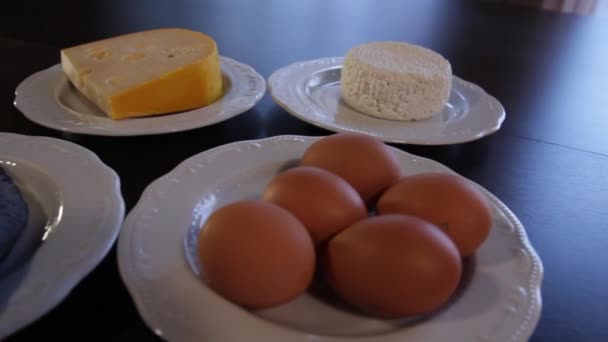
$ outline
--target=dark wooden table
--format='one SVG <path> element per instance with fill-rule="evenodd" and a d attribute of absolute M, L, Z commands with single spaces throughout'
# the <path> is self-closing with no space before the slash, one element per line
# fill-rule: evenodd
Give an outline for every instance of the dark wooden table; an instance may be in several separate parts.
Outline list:
<path fill-rule="evenodd" d="M 276 69 L 296 61 L 342 55 L 354 44 L 377 40 L 399 40 L 424 45 L 439 52 L 451 61 L 454 73 L 485 88 L 503 103 L 508 116 L 500 132 L 471 143 L 431 147 L 397 145 L 403 150 L 426 156 L 445 164 L 493 192 L 519 216 L 544 264 L 543 311 L 532 341 L 608 341 L 608 109 L 608 19 L 559 14 L 486 2 L 436 1 L 312 0 L 306 1 L 172 0 L 43 1 L 19 0 L 2 3 L 0 18 L 0 131 L 56 137 L 80 144 L 91 150 L 120 175 L 127 210 L 133 207 L 145 187 L 189 156 L 228 142 L 285 134 L 322 135 L 330 133 L 292 117 L 265 96 L 252 110 L 222 123 L 182 133 L 137 137 L 101 137 L 62 133 L 31 123 L 13 105 L 15 87 L 27 76 L 59 62 L 59 48 L 124 33 L 160 27 L 183 27 L 207 32 L 217 40 L 221 54 L 252 65 L 266 78 Z M 67 299 L 49 313 L 9 339 L 15 341 L 154 341 L 158 339 L 141 320 L 119 276 L 115 247 L 98 267 L 75 288 Z"/>

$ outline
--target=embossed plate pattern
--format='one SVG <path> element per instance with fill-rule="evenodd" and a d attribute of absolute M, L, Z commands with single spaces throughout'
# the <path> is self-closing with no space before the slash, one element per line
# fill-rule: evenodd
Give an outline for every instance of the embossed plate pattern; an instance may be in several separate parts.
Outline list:
<path fill-rule="evenodd" d="M 249 311 L 232 304 L 210 290 L 196 274 L 196 235 L 200 226 L 213 210 L 236 200 L 258 198 L 263 188 L 274 175 L 298 159 L 306 148 L 318 138 L 295 136 L 279 136 L 271 138 L 228 144 L 196 155 L 183 162 L 171 172 L 152 183 L 144 192 L 138 203 L 126 218 L 119 240 L 118 255 L 120 272 L 144 320 L 157 334 L 170 341 L 315 341 L 330 342 L 355 340 L 364 342 L 419 341 L 525 341 L 535 328 L 541 308 L 540 286 L 542 277 L 542 263 L 528 241 L 523 227 L 513 213 L 496 197 L 482 189 L 493 205 L 493 226 L 489 238 L 476 254 L 473 276 L 460 296 L 448 307 L 430 319 L 414 324 L 403 324 L 345 312 L 305 294 L 285 305 L 267 310 Z M 405 174 L 424 172 L 452 172 L 446 167 L 434 161 L 393 149 Z"/>
<path fill-rule="evenodd" d="M 27 239 L 36 240 L 33 247 L 11 271 L 0 279 L 0 340 L 48 312 L 65 298 L 74 286 L 94 268 L 109 251 L 117 236 L 124 217 L 124 203 L 120 193 L 120 182 L 116 173 L 100 161 L 98 157 L 90 151 L 72 143 L 57 139 L 44 137 L 32 137 L 0 132 L 0 165 L 13 179 L 24 195 L 36 204 L 37 209 L 30 212 L 39 211 L 41 216 L 35 219 L 41 225 L 27 234 Z M 10 258 L 24 238 L 23 234 L 11 252 Z"/>
<path fill-rule="evenodd" d="M 477 85 L 454 76 L 452 80 L 452 90 L 448 102 L 442 111 L 429 119 L 409 122 L 378 119 L 359 112 L 348 106 L 340 98 L 340 74 L 343 61 L 343 57 L 331 57 L 296 63 L 275 71 L 268 79 L 269 90 L 274 101 L 295 117 L 317 126 L 337 132 L 353 131 L 367 134 L 388 142 L 424 145 L 440 145 L 460 143 L 479 139 L 499 130 L 505 118 L 505 111 L 500 102 L 490 95 Z"/>
<path fill-rule="evenodd" d="M 78 92 L 70 83 L 63 73 L 60 65 L 38 72 L 25 79 L 16 89 L 15 106 L 30 120 L 44 126 L 59 130 L 93 135 L 112 136 L 127 136 L 161 134 L 183 131 L 210 125 L 223 121 L 245 112 L 254 106 L 264 95 L 266 88 L 265 80 L 252 67 L 224 56 L 220 57 L 223 76 L 224 94 L 218 101 L 205 107 L 173 114 L 122 120 L 111 120 L 92 103 Z"/>

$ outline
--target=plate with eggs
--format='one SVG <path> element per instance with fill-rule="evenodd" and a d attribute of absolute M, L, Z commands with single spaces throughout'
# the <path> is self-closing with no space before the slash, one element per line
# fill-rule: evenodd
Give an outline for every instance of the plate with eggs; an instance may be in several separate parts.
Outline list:
<path fill-rule="evenodd" d="M 453 75 L 450 62 L 434 51 L 419 46 L 401 42 L 372 42 L 351 48 L 345 57 L 330 57 L 295 63 L 274 72 L 268 79 L 269 91 L 274 101 L 289 113 L 306 122 L 335 132 L 357 132 L 367 134 L 387 142 L 423 145 L 443 145 L 467 142 L 482 138 L 499 130 L 506 116 L 505 111 L 500 102 L 477 85 Z"/>
<path fill-rule="evenodd" d="M 119 271 L 143 319 L 158 336 L 173 341 L 218 340 L 225 341 L 444 341 L 449 340 L 526 341 L 535 329 L 541 311 L 542 264 L 517 217 L 500 200 L 480 186 L 439 163 L 401 151 L 365 134 L 339 133 L 324 137 L 282 136 L 232 143 L 197 154 L 149 185 L 125 220 L 118 242 Z"/>
<path fill-rule="evenodd" d="M 29 76 L 16 89 L 15 106 L 30 120 L 41 125 L 61 131 L 102 136 L 132 136 L 173 133 L 208 126 L 231 118 L 249 110 L 262 98 L 266 89 L 265 79 L 250 66 L 230 58 L 220 55 L 216 42 L 210 37 L 200 32 L 177 28 L 165 28 L 132 33 L 83 44 L 61 50 L 61 63 Z"/>

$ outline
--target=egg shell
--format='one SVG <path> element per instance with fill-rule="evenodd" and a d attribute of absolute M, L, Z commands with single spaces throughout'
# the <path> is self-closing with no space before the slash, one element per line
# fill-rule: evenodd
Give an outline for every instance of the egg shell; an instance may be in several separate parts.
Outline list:
<path fill-rule="evenodd" d="M 300 220 L 308 230 L 316 244 L 322 243 L 341 230 L 357 221 L 367 217 L 367 210 L 365 204 L 356 191 L 347 182 L 331 172 L 316 167 L 300 166 L 288 170 L 274 177 L 264 190 L 263 199 L 287 210 Z"/>
<path fill-rule="evenodd" d="M 259 201 L 241 201 L 223 207 L 212 213 L 201 230 L 198 240 L 198 256 L 210 288 L 234 303 L 250 308 L 266 308 L 286 303 L 304 292 L 312 281 L 315 265 L 315 252 L 313 243 L 303 224 L 287 211 L 275 205 Z"/>
<path fill-rule="evenodd" d="M 416 216 L 429 221 L 440 227 L 455 243 L 463 257 L 471 255 L 478 249 L 488 236 L 492 225 L 491 207 L 487 199 L 476 186 L 461 176 L 445 173 L 422 173 L 405 177 L 383 193 L 377 203 L 377 211 L 381 214 L 398 213 Z"/>
<path fill-rule="evenodd" d="M 381 316 L 394 318 L 431 313 L 445 303 L 455 291 L 461 278 L 462 268 L 460 256 L 455 245 L 440 229 L 428 222 L 412 216 L 395 214 L 372 217 L 356 223 L 335 236 L 329 243 L 324 263 L 328 281 L 339 296 L 352 305 Z"/>
<path fill-rule="evenodd" d="M 339 133 L 319 139 L 307 148 L 300 161 L 300 165 L 320 167 L 338 175 L 354 187 L 366 203 L 373 201 L 382 191 L 398 181 L 401 174 L 400 166 L 389 147 L 379 140 L 370 136 L 358 133 Z"/>

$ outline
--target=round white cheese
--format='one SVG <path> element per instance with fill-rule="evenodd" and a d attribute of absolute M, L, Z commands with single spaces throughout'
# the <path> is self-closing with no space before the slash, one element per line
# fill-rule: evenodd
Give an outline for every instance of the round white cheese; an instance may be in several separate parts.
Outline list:
<path fill-rule="evenodd" d="M 348 105 L 361 112 L 379 118 L 403 121 L 428 118 L 441 111 L 447 102 L 450 93 L 452 73 L 450 63 L 436 52 L 419 46 L 398 42 L 374 42 L 354 47 L 349 50 L 345 58 L 341 76 L 341 92 L 343 99 Z"/>

